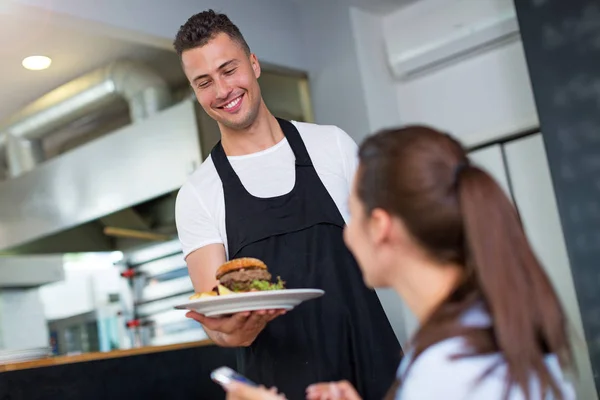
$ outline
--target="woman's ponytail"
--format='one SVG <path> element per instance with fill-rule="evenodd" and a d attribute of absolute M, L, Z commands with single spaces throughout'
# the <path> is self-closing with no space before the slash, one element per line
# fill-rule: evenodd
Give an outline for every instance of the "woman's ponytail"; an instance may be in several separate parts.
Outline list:
<path fill-rule="evenodd" d="M 570 363 L 565 319 L 560 303 L 546 274 L 537 259 L 529 243 L 515 208 L 499 185 L 486 172 L 475 166 L 468 165 L 458 173 L 457 179 L 459 204 L 463 219 L 467 267 L 473 269 L 477 284 L 493 319 L 494 337 L 499 350 L 506 359 L 511 382 L 517 384 L 528 394 L 532 372 L 536 375 L 541 388 L 550 389 L 556 398 L 563 398 L 545 363 L 545 355 L 552 353 L 559 355 L 565 363 Z"/>

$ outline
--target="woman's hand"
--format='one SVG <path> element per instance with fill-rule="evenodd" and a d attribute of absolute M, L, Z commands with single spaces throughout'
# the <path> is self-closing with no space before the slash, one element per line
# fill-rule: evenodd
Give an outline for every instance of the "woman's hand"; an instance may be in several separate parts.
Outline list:
<path fill-rule="evenodd" d="M 307 389 L 307 400 L 362 400 L 352 385 L 346 381 L 341 381 L 339 382 L 321 383 L 310 385 Z"/>
<path fill-rule="evenodd" d="M 225 389 L 227 393 L 226 400 L 286 400 L 285 396 L 277 393 L 277 389 L 275 387 L 268 390 L 262 386 L 256 387 L 237 382 L 231 382 Z"/>

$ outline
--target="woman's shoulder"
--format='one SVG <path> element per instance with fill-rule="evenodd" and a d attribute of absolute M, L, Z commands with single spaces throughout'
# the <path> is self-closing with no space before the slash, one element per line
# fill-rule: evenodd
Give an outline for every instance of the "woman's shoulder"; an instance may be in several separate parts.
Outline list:
<path fill-rule="evenodd" d="M 435 399 L 460 400 L 485 398 L 490 400 L 501 399 L 505 389 L 507 369 L 503 358 L 499 353 L 495 354 L 454 358 L 459 354 L 463 354 L 468 348 L 465 338 L 456 337 L 444 340 L 426 349 L 414 362 L 410 367 L 406 376 L 400 392 L 397 398 L 403 400 L 424 400 Z M 575 399 L 573 389 L 570 383 L 565 380 L 559 367 L 554 369 L 555 357 L 549 356 L 547 362 L 551 371 L 558 383 L 563 389 L 566 399 Z M 526 399 L 520 390 L 513 388 L 508 399 L 515 400 Z M 533 379 L 529 390 L 539 393 L 539 387 Z M 488 370 L 489 374 L 485 375 Z"/>
<path fill-rule="evenodd" d="M 452 399 L 462 399 L 473 390 L 473 385 L 476 384 L 482 373 L 500 359 L 497 355 L 471 357 L 467 359 L 457 359 L 453 357 L 466 351 L 466 341 L 462 338 L 457 337 L 444 340 L 428 348 L 416 358 L 409 367 L 404 379 L 401 391 L 401 399 L 405 400 L 420 399 L 424 400 L 441 398 Z"/>

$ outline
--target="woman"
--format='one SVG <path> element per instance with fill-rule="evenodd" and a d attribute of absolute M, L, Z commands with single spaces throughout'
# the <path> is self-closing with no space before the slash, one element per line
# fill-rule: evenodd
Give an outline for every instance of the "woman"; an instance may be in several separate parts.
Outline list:
<path fill-rule="evenodd" d="M 345 240 L 359 262 L 366 284 L 371 287 L 392 287 L 401 295 L 420 321 L 420 328 L 411 341 L 411 348 L 398 369 L 397 380 L 388 393 L 388 398 L 405 400 L 452 399 L 520 400 L 557 399 L 570 400 L 575 398 L 573 387 L 564 379 L 561 368 L 571 367 L 572 356 L 568 341 L 565 315 L 549 280 L 530 247 L 515 209 L 498 184 L 484 171 L 470 163 L 464 150 L 458 142 L 449 136 L 424 126 L 411 126 L 401 129 L 384 131 L 366 139 L 359 151 L 360 163 L 350 200 L 351 220 L 345 231 Z M 344 382 L 315 384 L 307 389 L 307 398 L 311 400 L 339 399 L 356 400 L 358 396 L 351 386 Z M 238 390 L 234 387 L 230 395 L 233 400 Z M 236 397 L 248 400 L 268 397 Z M 277 396 L 272 391 L 264 396 Z"/>

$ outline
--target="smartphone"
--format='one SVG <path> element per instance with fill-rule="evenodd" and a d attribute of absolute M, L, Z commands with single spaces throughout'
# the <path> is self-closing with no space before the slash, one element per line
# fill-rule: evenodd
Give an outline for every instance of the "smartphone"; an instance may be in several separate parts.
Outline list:
<path fill-rule="evenodd" d="M 222 386 L 227 386 L 230 382 L 235 381 L 243 383 L 249 385 L 257 387 L 258 385 L 252 381 L 228 367 L 224 366 L 218 368 L 211 372 L 211 379 Z"/>

